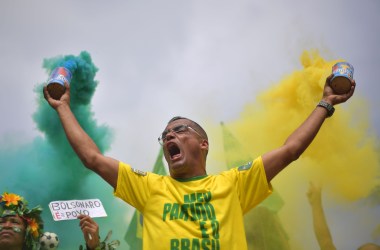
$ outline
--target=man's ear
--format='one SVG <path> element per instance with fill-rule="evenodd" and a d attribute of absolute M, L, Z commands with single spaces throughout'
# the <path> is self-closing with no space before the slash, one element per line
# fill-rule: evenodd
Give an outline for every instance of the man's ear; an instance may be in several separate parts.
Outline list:
<path fill-rule="evenodd" d="M 203 139 L 201 143 L 201 148 L 207 150 L 208 152 L 209 146 L 208 140 L 204 139 Z"/>

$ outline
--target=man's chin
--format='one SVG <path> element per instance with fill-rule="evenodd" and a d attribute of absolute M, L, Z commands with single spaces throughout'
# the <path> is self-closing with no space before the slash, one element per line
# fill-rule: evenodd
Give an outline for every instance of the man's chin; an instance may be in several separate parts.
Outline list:
<path fill-rule="evenodd" d="M 3 247 L 6 247 L 11 246 L 15 244 L 13 239 L 9 238 L 1 238 L 0 241 L 0 249 L 8 249 Z"/>
<path fill-rule="evenodd" d="M 185 168 L 183 163 L 180 161 L 174 161 L 176 162 L 171 162 L 171 164 L 169 166 L 170 172 L 174 174 L 175 173 L 179 173 L 183 172 Z"/>

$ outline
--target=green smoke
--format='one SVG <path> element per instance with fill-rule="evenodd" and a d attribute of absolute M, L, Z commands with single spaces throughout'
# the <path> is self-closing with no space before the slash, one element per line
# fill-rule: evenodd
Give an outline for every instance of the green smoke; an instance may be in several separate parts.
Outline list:
<path fill-rule="evenodd" d="M 70 146 L 67 140 L 57 114 L 44 99 L 42 90 L 45 82 L 36 85 L 34 90 L 36 95 L 37 109 L 33 115 L 33 119 L 38 129 L 43 135 L 35 138 L 30 143 L 8 147 L 0 151 L 0 164 L 1 168 L 0 181 L 0 192 L 8 191 L 24 196 L 32 206 L 39 204 L 44 208 L 43 217 L 45 224 L 45 231 L 56 232 L 60 239 L 60 250 L 67 249 L 78 249 L 80 244 L 84 243 L 78 220 L 54 222 L 47 204 L 52 201 L 60 200 L 100 198 L 109 217 L 96 219 L 101 229 L 102 240 L 108 231 L 114 229 L 114 238 L 119 237 L 115 231 L 120 231 L 120 235 L 125 234 L 126 225 L 120 225 L 120 218 L 125 212 L 126 204 L 118 205 L 112 194 L 112 189 L 106 182 L 84 167 Z M 71 95 L 71 107 L 80 124 L 95 142 L 103 153 L 110 148 L 112 138 L 112 132 L 110 128 L 104 125 L 99 125 L 94 118 L 94 114 L 91 109 L 91 100 L 98 84 L 95 77 L 98 70 L 92 61 L 90 54 L 84 51 L 77 56 L 72 55 L 60 56 L 43 60 L 43 68 L 47 71 L 46 80 L 56 67 L 65 66 L 69 63 L 73 76 L 70 83 Z"/>
<path fill-rule="evenodd" d="M 66 199 L 74 193 L 81 189 L 81 182 L 90 172 L 84 168 L 72 149 L 67 140 L 57 114 L 48 104 L 43 97 L 42 90 L 45 83 L 41 83 L 35 89 L 37 96 L 37 109 L 33 116 L 39 130 L 45 135 L 45 139 L 40 144 L 46 144 L 44 147 L 48 148 L 48 155 L 43 150 L 43 161 L 39 163 L 42 171 L 48 173 L 50 177 L 54 175 L 59 179 L 51 178 L 49 185 L 57 188 L 54 194 Z M 98 84 L 95 80 L 97 69 L 93 63 L 88 52 L 81 52 L 79 56 L 67 55 L 69 56 L 60 56 L 44 60 L 43 65 L 49 75 L 56 67 L 65 65 L 68 62 L 74 62 L 76 65 L 70 85 L 71 93 L 71 107 L 78 120 L 81 125 L 103 152 L 109 148 L 112 138 L 112 134 L 109 128 L 97 125 L 92 113 L 90 102 Z"/>

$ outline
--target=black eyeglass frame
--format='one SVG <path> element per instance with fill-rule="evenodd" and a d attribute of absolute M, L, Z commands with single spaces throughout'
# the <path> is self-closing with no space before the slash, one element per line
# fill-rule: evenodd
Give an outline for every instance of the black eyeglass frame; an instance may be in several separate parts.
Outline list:
<path fill-rule="evenodd" d="M 181 124 L 174 127 L 169 130 L 167 130 L 163 131 L 161 135 L 158 137 L 158 141 L 160 145 L 163 145 L 166 139 L 168 133 L 171 132 L 175 133 L 176 134 L 185 132 L 189 130 L 190 129 L 194 131 L 199 137 L 203 138 L 200 134 L 200 133 L 190 126 L 186 124 Z"/>

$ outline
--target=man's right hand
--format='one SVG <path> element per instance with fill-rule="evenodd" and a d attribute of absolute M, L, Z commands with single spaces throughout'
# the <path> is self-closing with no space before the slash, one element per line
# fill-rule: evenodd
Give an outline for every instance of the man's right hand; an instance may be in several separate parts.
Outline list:
<path fill-rule="evenodd" d="M 47 89 L 47 86 L 44 86 L 43 91 L 44 97 L 51 107 L 57 110 L 58 107 L 65 104 L 70 105 L 70 86 L 66 81 L 65 84 L 65 91 L 64 93 L 59 100 L 55 100 L 55 99 L 51 97 Z"/>

